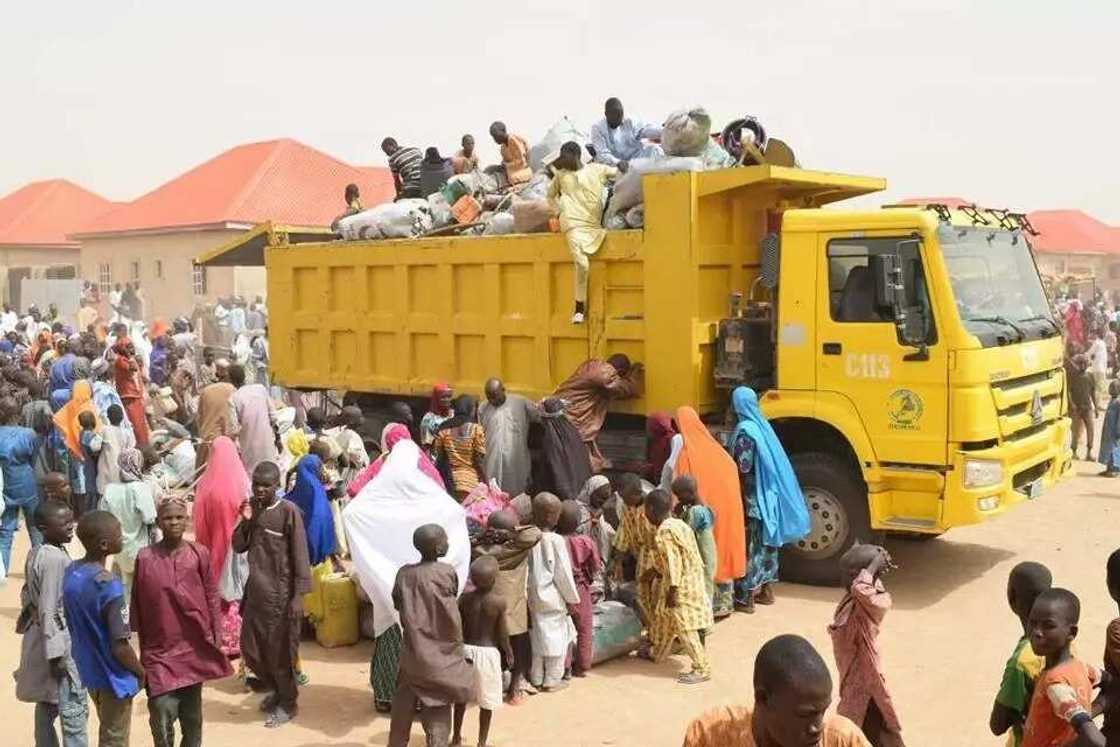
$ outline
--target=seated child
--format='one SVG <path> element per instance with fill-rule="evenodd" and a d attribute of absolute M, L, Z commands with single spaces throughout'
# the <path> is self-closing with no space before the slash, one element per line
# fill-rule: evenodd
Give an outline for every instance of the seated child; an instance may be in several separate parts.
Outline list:
<path fill-rule="evenodd" d="M 881 667 L 882 659 L 877 640 L 878 632 L 892 601 L 879 577 L 892 566 L 890 556 L 884 548 L 868 544 L 856 544 L 841 557 L 840 566 L 847 591 L 837 608 L 829 632 L 832 638 L 837 668 L 840 674 L 840 701 L 836 711 L 859 725 L 872 743 L 878 747 L 902 747 L 901 730 Z"/>
<path fill-rule="evenodd" d="M 473 665 L 475 680 L 475 701 L 480 707 L 478 747 L 486 747 L 493 711 L 500 707 L 503 697 L 502 656 L 512 665 L 513 653 L 506 626 L 506 599 L 494 589 L 499 570 L 498 560 L 492 555 L 481 555 L 471 564 L 470 577 L 474 589 L 463 594 L 458 604 L 462 622 L 465 658 Z M 466 708 L 466 703 L 456 703 L 454 707 L 454 731 L 451 743 L 455 747 L 462 743 L 461 735 L 462 723 Z"/>
<path fill-rule="evenodd" d="M 1034 653 L 1045 658 L 1045 666 L 1034 688 L 1023 733 L 1022 747 L 1063 747 L 1077 740 L 1077 744 L 1106 747 L 1105 739 L 1091 717 L 1093 688 L 1103 683 L 1105 673 L 1071 655 L 1070 647 L 1078 632 L 1080 609 L 1079 599 L 1069 590 L 1053 588 L 1040 593 L 1032 608 L 1028 622 L 1031 644 Z"/>
<path fill-rule="evenodd" d="M 1043 565 L 1033 562 L 1021 562 L 1010 571 L 1007 587 L 1007 598 L 1012 611 L 1020 621 L 1023 632 L 1016 645 L 1005 667 L 1002 680 L 990 715 L 990 727 L 993 734 L 999 736 L 1011 730 L 1012 734 L 1009 740 L 1010 747 L 1018 747 L 1022 740 L 1022 730 L 1034 685 L 1045 664 L 1043 658 L 1034 653 L 1029 642 L 1029 615 L 1035 601 L 1042 592 L 1051 588 L 1052 578 L 1050 571 Z"/>

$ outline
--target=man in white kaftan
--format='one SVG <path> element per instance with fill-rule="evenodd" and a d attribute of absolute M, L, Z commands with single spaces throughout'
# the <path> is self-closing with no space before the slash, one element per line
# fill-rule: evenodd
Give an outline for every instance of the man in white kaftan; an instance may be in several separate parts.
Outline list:
<path fill-rule="evenodd" d="M 497 482 L 502 491 L 513 497 L 525 491 L 529 481 L 531 470 L 531 461 L 528 439 L 530 424 L 540 420 L 539 410 L 536 404 L 521 396 L 507 394 L 503 384 L 498 378 L 492 378 L 485 385 L 486 401 L 479 406 L 479 422 L 483 427 L 486 437 L 485 471 L 487 478 Z"/>
<path fill-rule="evenodd" d="M 560 512 L 560 501 L 554 495 L 543 493 L 533 499 L 534 519 L 542 533 L 541 539 L 530 551 L 528 577 L 528 606 L 532 621 L 530 632 L 532 651 L 530 681 L 534 686 L 548 690 L 562 689 L 566 684 L 563 679 L 565 659 L 570 645 L 575 641 L 576 632 L 567 607 L 580 601 L 565 538 L 552 530 Z"/>

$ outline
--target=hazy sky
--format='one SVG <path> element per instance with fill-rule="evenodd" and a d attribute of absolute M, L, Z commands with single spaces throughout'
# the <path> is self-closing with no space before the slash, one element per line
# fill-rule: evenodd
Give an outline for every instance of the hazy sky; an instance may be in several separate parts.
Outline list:
<path fill-rule="evenodd" d="M 589 128 L 607 96 L 618 95 L 633 115 L 660 121 L 672 109 L 698 104 L 708 107 L 718 128 L 740 113 L 758 116 L 771 134 L 790 142 L 805 167 L 881 176 L 889 180 L 888 200 L 910 195 L 960 195 L 990 205 L 1029 209 L 1077 207 L 1120 225 L 1120 1 L 1088 0 L 1061 3 L 1032 0 L 933 0 L 710 3 L 606 0 L 483 2 L 365 0 L 360 3 L 197 1 L 189 3 L 103 2 L 9 3 L 0 35 L 0 195 L 38 178 L 65 177 L 114 199 L 130 200 L 230 146 L 289 136 L 356 164 L 384 164 L 378 145 L 383 136 L 449 153 L 464 131 L 483 139 L 489 122 L 499 117 L 532 142 L 563 114 Z"/>

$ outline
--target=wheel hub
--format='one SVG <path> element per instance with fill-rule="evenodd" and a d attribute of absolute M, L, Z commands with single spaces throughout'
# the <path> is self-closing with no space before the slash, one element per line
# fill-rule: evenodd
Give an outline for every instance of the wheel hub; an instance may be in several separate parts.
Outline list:
<path fill-rule="evenodd" d="M 842 504 L 831 492 L 819 487 L 810 487 L 803 490 L 810 518 L 810 532 L 793 546 L 794 551 L 808 559 L 819 560 L 833 556 L 844 544 L 849 534 L 849 522 Z"/>

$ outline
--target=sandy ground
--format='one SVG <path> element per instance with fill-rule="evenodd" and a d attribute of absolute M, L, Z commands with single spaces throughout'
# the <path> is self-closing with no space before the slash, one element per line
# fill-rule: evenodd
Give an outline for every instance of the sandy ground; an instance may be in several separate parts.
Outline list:
<path fill-rule="evenodd" d="M 1104 560 L 1120 543 L 1115 528 L 1120 508 L 1120 482 L 1094 478 L 1098 466 L 1079 462 L 1079 474 L 1037 500 L 989 523 L 955 530 L 938 539 L 921 542 L 898 540 L 887 543 L 900 569 L 887 579 L 896 603 L 882 636 L 887 675 L 909 745 L 1002 745 L 987 732 L 988 714 L 1004 663 L 1019 635 L 1018 622 L 1007 609 L 1004 589 L 1008 570 L 1018 561 L 1033 558 L 1050 566 L 1057 582 L 1081 596 L 1083 611 L 1078 649 L 1086 658 L 1099 662 L 1106 623 L 1116 615 L 1104 586 Z M 752 662 L 760 643 L 777 634 L 791 632 L 809 637 L 831 663 L 831 647 L 825 630 L 840 592 L 785 584 L 778 587 L 778 603 L 752 616 L 738 614 L 719 624 L 709 642 L 715 669 L 712 682 L 692 687 L 677 685 L 672 676 L 685 664 L 678 658 L 660 666 L 629 659 L 607 663 L 563 693 L 533 697 L 525 705 L 496 712 L 490 741 L 502 746 L 679 745 L 687 722 L 708 706 L 749 701 Z M 265 732 L 256 706 L 259 696 L 247 694 L 232 679 L 212 684 L 205 689 L 206 742 L 229 746 L 246 739 L 267 739 L 270 747 L 330 744 L 348 746 L 385 745 L 389 719 L 374 713 L 368 682 L 369 643 L 330 651 L 306 641 L 301 652 L 312 683 L 302 691 L 299 719 L 279 731 Z M 22 572 L 0 589 L 0 670 L 11 673 L 18 663 L 19 641 L 14 631 Z M 32 706 L 15 701 L 10 679 L 0 700 L 0 723 L 8 724 L 4 745 L 32 745 Z M 139 695 L 134 706 L 133 744 L 150 744 L 145 698 Z M 477 712 L 467 713 L 466 744 L 475 744 Z M 21 570 L 27 537 L 22 535 L 13 558 Z M 417 723 L 411 745 L 424 743 Z"/>

